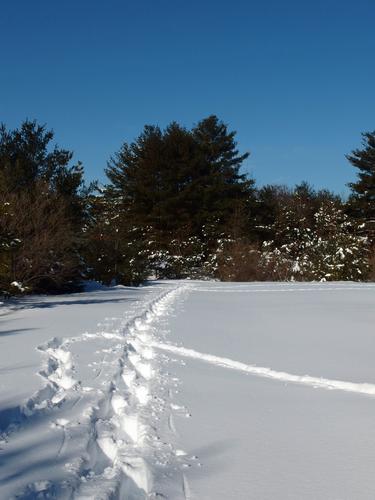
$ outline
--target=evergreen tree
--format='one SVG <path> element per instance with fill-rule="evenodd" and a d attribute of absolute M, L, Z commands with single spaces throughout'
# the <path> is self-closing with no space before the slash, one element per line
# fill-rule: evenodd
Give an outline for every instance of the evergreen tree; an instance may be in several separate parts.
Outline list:
<path fill-rule="evenodd" d="M 99 281 L 107 285 L 113 284 L 136 285 L 142 282 L 146 277 L 148 272 L 147 261 L 147 254 L 144 249 L 145 235 L 131 224 L 131 219 L 121 212 L 121 207 L 117 205 L 117 200 L 106 196 L 105 192 L 101 192 L 98 196 L 90 196 L 90 218 L 85 228 L 86 238 L 86 243 L 84 255 L 88 268 L 88 277 Z"/>
<path fill-rule="evenodd" d="M 253 232 L 257 241 L 262 242 L 266 240 L 273 240 L 275 237 L 274 226 L 280 207 L 290 196 L 290 190 L 286 186 L 278 185 L 267 185 L 256 191 L 256 202 L 254 210 L 254 223 Z"/>
<path fill-rule="evenodd" d="M 228 223 L 238 209 L 246 207 L 244 214 L 248 223 L 250 221 L 249 213 L 254 204 L 254 181 L 247 178 L 246 174 L 239 173 L 243 163 L 248 157 L 250 153 L 239 154 L 235 140 L 236 131 L 229 132 L 227 126 L 214 115 L 212 115 L 197 124 L 192 130 L 193 136 L 199 146 L 200 162 L 200 172 L 195 192 L 203 223 L 214 222 L 218 230 L 228 229 Z"/>
<path fill-rule="evenodd" d="M 352 214 L 365 222 L 367 229 L 374 239 L 375 229 L 375 132 L 362 133 L 363 141 L 363 148 L 354 150 L 347 158 L 350 162 L 357 169 L 357 181 L 349 184 L 353 193 L 350 202 L 350 206 Z"/>
<path fill-rule="evenodd" d="M 210 254 L 217 246 L 217 240 L 230 230 L 231 221 L 239 206 L 246 206 L 253 195 L 253 181 L 247 180 L 245 175 L 238 172 L 248 154 L 239 155 L 234 140 L 234 132 L 228 132 L 224 124 L 213 116 L 202 121 L 191 131 L 173 122 L 163 131 L 154 126 L 146 126 L 140 136 L 132 144 L 126 144 L 111 158 L 106 172 L 110 182 L 106 190 L 106 196 L 117 200 L 117 208 L 121 217 L 130 219 L 135 228 L 147 235 L 148 240 L 145 244 L 149 250 L 151 261 L 159 276 L 175 277 L 189 275 L 186 266 L 180 264 L 189 262 L 196 268 L 206 264 Z M 242 210 L 247 223 L 249 218 L 248 211 Z"/>
<path fill-rule="evenodd" d="M 54 136 L 53 130 L 46 130 L 45 125 L 40 125 L 33 121 L 26 120 L 22 123 L 20 128 L 9 131 L 3 123 L 0 127 L 0 161 L 1 187 L 14 192 L 24 189 L 29 189 L 32 184 L 38 180 L 43 180 L 49 183 L 50 187 L 62 194 L 71 196 L 76 194 L 82 184 L 82 167 L 80 163 L 69 167 L 73 156 L 73 152 L 56 147 L 50 148 L 50 144 Z"/>
<path fill-rule="evenodd" d="M 110 183 L 107 187 L 107 195 L 114 198 L 122 210 L 126 210 L 136 224 L 146 225 L 150 223 L 162 225 L 160 204 L 162 200 L 163 176 L 163 166 L 162 162 L 163 142 L 162 133 L 158 127 L 146 126 L 140 136 L 131 144 L 124 143 L 119 151 L 109 161 L 106 173 Z"/>

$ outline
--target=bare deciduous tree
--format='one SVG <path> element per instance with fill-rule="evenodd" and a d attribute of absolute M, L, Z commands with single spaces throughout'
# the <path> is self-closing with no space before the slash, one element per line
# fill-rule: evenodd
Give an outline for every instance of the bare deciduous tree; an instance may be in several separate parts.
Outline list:
<path fill-rule="evenodd" d="M 0 202 L 3 208 L 0 218 L 0 234 L 7 236 L 7 242 L 3 246 L 0 281 L 3 289 L 17 288 L 21 291 L 60 290 L 77 275 L 78 263 L 78 257 L 74 251 L 75 243 L 75 234 L 72 223 L 67 216 L 67 203 L 62 197 L 50 191 L 47 183 L 40 181 L 31 190 L 18 193 L 4 193 Z"/>

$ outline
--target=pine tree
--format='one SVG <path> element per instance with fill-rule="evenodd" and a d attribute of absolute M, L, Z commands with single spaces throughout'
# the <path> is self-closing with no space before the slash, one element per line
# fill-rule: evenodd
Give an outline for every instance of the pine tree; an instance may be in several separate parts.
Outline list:
<path fill-rule="evenodd" d="M 88 277 L 96 280 L 107 285 L 113 284 L 136 285 L 140 283 L 146 278 L 148 273 L 147 256 L 144 246 L 145 234 L 131 224 L 131 219 L 122 213 L 116 199 L 109 198 L 104 190 L 99 195 L 90 197 L 90 218 L 85 228 L 86 242 L 84 255 L 88 268 Z"/>
<path fill-rule="evenodd" d="M 347 158 L 354 167 L 357 168 L 357 181 L 349 184 L 353 193 L 350 200 L 351 211 L 354 216 L 364 221 L 368 232 L 374 242 L 375 228 L 375 132 L 362 133 L 363 141 L 363 148 L 354 150 Z"/>
<path fill-rule="evenodd" d="M 252 230 L 256 240 L 261 243 L 266 240 L 273 240 L 275 237 L 274 226 L 280 207 L 290 196 L 290 189 L 282 185 L 266 185 L 256 191 L 256 203 L 253 211 L 254 215 L 254 226 Z"/>
<path fill-rule="evenodd" d="M 3 123 L 0 127 L 0 189 L 15 192 L 31 188 L 36 181 L 42 180 L 48 183 L 51 189 L 59 194 L 73 198 L 83 185 L 83 169 L 80 163 L 70 166 L 73 155 L 71 151 L 61 149 L 56 146 L 50 147 L 54 134 L 52 130 L 47 130 L 45 125 L 40 125 L 33 121 L 26 120 L 22 123 L 20 128 L 9 131 Z"/>
<path fill-rule="evenodd" d="M 238 171 L 249 154 L 239 155 L 234 140 L 234 132 L 228 132 L 226 126 L 214 116 L 200 122 L 191 132 L 173 121 L 163 132 L 156 126 L 146 126 L 140 136 L 131 144 L 125 143 L 110 160 L 106 172 L 110 182 L 106 189 L 107 197 L 116 199 L 120 217 L 131 219 L 133 226 L 148 236 L 147 247 L 150 253 L 150 259 L 159 276 L 181 277 L 189 274 L 185 264 L 189 262 L 195 269 L 200 265 L 204 267 L 211 252 L 216 248 L 218 239 L 228 230 L 234 214 L 240 206 L 246 206 L 253 194 L 253 183 Z"/>
<path fill-rule="evenodd" d="M 224 229 L 240 206 L 250 211 L 254 203 L 254 181 L 247 178 L 246 174 L 239 173 L 243 163 L 248 157 L 250 153 L 239 154 L 235 140 L 236 131 L 229 132 L 227 126 L 214 115 L 212 115 L 197 124 L 192 131 L 194 137 L 199 147 L 200 159 L 200 173 L 195 193 L 199 203 L 201 213 L 204 219 L 204 223 L 213 222 L 219 231 Z"/>

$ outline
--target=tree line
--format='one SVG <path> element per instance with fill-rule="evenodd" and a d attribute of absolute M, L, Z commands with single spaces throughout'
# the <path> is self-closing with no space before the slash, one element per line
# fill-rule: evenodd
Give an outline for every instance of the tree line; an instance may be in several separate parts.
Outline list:
<path fill-rule="evenodd" d="M 327 190 L 315 190 L 305 182 L 292 188 L 276 185 L 258 186 L 241 169 L 249 153 L 238 152 L 234 131 L 212 114 L 189 130 L 174 121 L 163 130 L 157 126 L 145 126 L 141 134 L 131 143 L 125 142 L 109 160 L 105 170 L 107 181 L 103 187 L 97 183 L 85 184 L 82 163 L 73 161 L 73 153 L 53 144 L 53 132 L 34 121 L 24 121 L 18 129 L 10 130 L 3 124 L 0 128 L 0 290 L 6 294 L 78 291 L 85 280 L 93 279 L 105 284 L 137 285 L 147 278 L 192 278 L 243 281 L 260 280 L 372 280 L 375 276 L 374 237 L 375 213 L 375 132 L 362 134 L 362 146 L 346 156 L 357 172 L 357 180 L 349 185 L 351 193 L 347 201 Z"/>

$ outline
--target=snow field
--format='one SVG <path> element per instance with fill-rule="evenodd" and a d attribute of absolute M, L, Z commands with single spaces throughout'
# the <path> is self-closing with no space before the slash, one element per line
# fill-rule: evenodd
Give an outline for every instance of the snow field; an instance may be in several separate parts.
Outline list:
<path fill-rule="evenodd" d="M 373 334 L 375 285 L 346 283 L 259 283 L 244 284 L 193 282 L 160 282 L 143 289 L 122 289 L 57 299 L 42 298 L 38 307 L 30 307 L 4 315 L 19 326 L 0 339 L 9 352 L 9 363 L 2 349 L 5 381 L 2 394 L 15 394 L 13 404 L 0 403 L 0 498 L 119 499 L 133 500 L 164 498 L 187 500 L 270 500 L 275 498 L 295 500 L 357 499 L 372 500 L 375 489 L 371 464 L 375 462 L 375 443 L 372 430 L 375 388 L 373 357 L 375 338 Z M 24 377 L 39 365 L 39 387 L 20 404 L 21 395 L 35 385 L 35 380 Z M 91 315 L 100 314 L 108 316 L 88 332 L 85 328 Z M 10 360 L 23 359 L 16 363 L 13 383 Z"/>
<path fill-rule="evenodd" d="M 178 315 L 169 319 L 170 334 L 164 342 L 157 341 L 152 347 L 186 363 L 171 364 L 171 374 L 182 381 L 181 390 L 173 404 L 185 404 L 193 416 L 188 420 L 175 419 L 175 427 L 181 439 L 179 444 L 189 456 L 197 456 L 201 467 L 191 467 L 185 470 L 190 498 L 202 500 L 271 500 L 277 499 L 300 500 L 373 500 L 375 488 L 373 466 L 375 459 L 375 442 L 373 430 L 375 372 L 373 361 L 375 342 L 373 327 L 375 319 L 375 286 L 371 284 L 339 283 L 312 284 L 260 283 L 237 284 L 229 283 L 194 283 Z"/>

